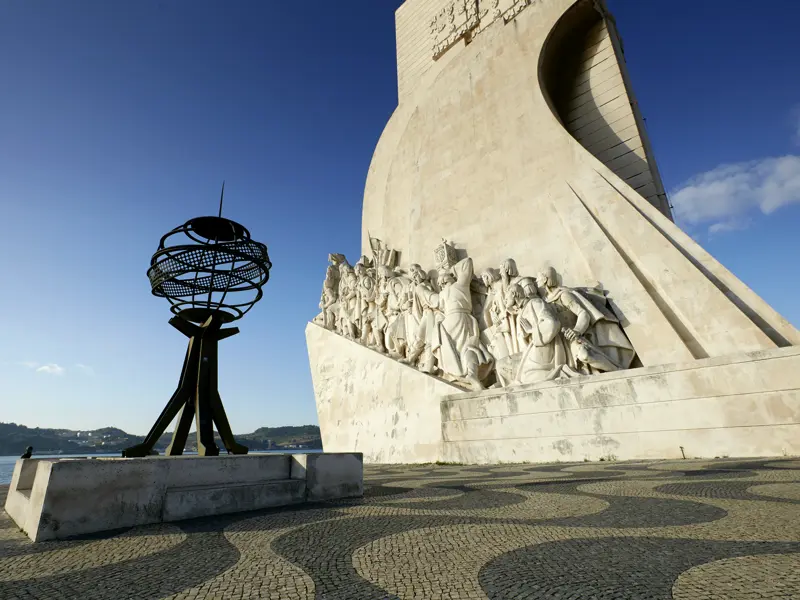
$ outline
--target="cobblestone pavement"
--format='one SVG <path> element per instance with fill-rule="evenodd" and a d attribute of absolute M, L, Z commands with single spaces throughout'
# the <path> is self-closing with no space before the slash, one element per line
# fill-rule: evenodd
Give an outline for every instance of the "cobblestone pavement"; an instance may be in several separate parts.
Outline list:
<path fill-rule="evenodd" d="M 4 513 L 0 512 L 0 599 L 144 599 L 259 598 L 287 600 L 326 599 L 670 599 L 689 600 L 800 598 L 800 462 L 796 459 L 740 460 L 503 465 L 491 467 L 441 465 L 365 466 L 365 498 L 145 527 L 61 542 L 30 543 Z M 0 488 L 1 504 L 7 488 Z"/>

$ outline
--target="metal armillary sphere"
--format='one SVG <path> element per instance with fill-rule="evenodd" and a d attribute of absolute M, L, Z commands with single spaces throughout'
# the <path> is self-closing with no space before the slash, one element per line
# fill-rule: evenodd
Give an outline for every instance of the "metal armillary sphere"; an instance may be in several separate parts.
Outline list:
<path fill-rule="evenodd" d="M 122 452 L 124 457 L 143 457 L 153 453 L 153 448 L 171 422 L 178 416 L 178 420 L 166 455 L 179 455 L 183 453 L 192 421 L 196 421 L 198 454 L 212 456 L 220 454 L 213 435 L 215 425 L 227 451 L 233 454 L 246 454 L 248 449 L 235 441 L 223 407 L 217 384 L 217 342 L 240 332 L 236 327 L 222 329 L 222 325 L 240 319 L 262 296 L 262 288 L 268 280 L 271 267 L 266 245 L 253 240 L 245 227 L 221 216 L 224 183 L 219 215 L 194 218 L 163 236 L 147 273 L 153 294 L 167 299 L 175 316 L 168 322 L 190 339 L 178 388 L 143 442 Z"/>

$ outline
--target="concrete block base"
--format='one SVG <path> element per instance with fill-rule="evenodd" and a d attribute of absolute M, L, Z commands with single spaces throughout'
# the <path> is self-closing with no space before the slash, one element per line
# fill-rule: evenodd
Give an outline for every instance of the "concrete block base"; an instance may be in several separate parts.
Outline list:
<path fill-rule="evenodd" d="M 359 497 L 363 495 L 363 455 L 359 453 L 323 453 L 295 455 L 292 465 L 292 477 L 305 481 L 306 500 L 310 502 L 352 497 Z M 351 476 L 355 472 L 360 473 L 358 478 Z"/>
<path fill-rule="evenodd" d="M 6 512 L 33 542 L 65 538 L 126 527 L 248 511 L 300 503 L 361 496 L 363 492 L 363 459 L 360 453 L 320 453 L 316 454 L 276 454 L 210 457 L 185 456 L 181 457 L 48 459 L 21 459 L 17 461 L 5 506 Z"/>

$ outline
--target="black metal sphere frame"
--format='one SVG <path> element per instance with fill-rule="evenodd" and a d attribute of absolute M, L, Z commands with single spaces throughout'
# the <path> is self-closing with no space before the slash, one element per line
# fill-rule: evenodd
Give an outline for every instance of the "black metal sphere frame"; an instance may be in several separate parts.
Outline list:
<path fill-rule="evenodd" d="M 167 299 L 171 304 L 171 312 L 189 321 L 201 323 L 213 314 L 219 315 L 224 322 L 239 320 L 263 296 L 262 287 L 268 281 L 271 266 L 266 245 L 252 240 L 249 231 L 243 226 L 226 218 L 209 216 L 192 219 L 162 236 L 158 249 L 152 258 L 148 274 L 153 294 Z M 232 298 L 241 297 L 241 292 L 253 292 L 246 301 L 233 301 Z M 188 239 L 189 243 L 174 238 L 181 235 Z"/>
<path fill-rule="evenodd" d="M 194 218 L 163 236 L 148 271 L 152 294 L 169 299 L 174 316 L 169 323 L 189 338 L 186 356 L 177 388 L 143 442 L 123 450 L 123 457 L 146 457 L 152 454 L 155 445 L 172 422 L 176 423 L 166 455 L 175 456 L 183 453 L 192 424 L 196 424 L 197 452 L 200 456 L 217 456 L 220 452 L 215 440 L 215 427 L 227 451 L 232 454 L 247 454 L 248 448 L 236 442 L 218 390 L 218 342 L 239 333 L 238 327 L 223 328 L 223 324 L 240 319 L 262 296 L 262 287 L 268 280 L 271 267 L 266 245 L 253 241 L 248 230 L 238 223 L 221 217 L 222 199 L 221 194 L 219 216 Z M 227 298 L 251 291 L 249 300 L 236 302 Z"/>

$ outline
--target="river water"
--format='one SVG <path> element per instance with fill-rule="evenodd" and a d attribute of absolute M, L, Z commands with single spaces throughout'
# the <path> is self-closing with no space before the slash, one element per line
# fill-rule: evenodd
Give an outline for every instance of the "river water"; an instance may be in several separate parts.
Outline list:
<path fill-rule="evenodd" d="M 11 481 L 15 464 L 20 456 L 0 456 L 0 486 L 9 485 Z M 120 457 L 120 452 L 115 453 L 103 454 L 100 453 L 94 454 L 74 454 L 50 455 L 46 454 L 40 455 L 34 454 L 33 458 L 51 458 L 100 457 Z M 315 449 L 305 449 L 285 450 L 281 449 L 279 450 L 263 451 L 249 453 L 252 454 L 293 453 L 312 453 L 321 452 L 321 450 Z M 186 455 L 192 454 L 187 451 Z"/>

